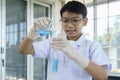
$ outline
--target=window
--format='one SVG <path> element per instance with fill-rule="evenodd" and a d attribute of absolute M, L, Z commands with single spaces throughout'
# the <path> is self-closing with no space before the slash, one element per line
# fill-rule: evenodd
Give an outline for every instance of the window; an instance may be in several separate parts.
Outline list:
<path fill-rule="evenodd" d="M 93 14 L 93 7 L 89 7 L 88 9 L 88 13 L 87 18 L 88 16 L 88 22 L 86 26 L 84 27 L 83 28 L 83 32 L 87 38 L 91 39 L 91 40 L 95 39 L 93 38 L 94 34 L 94 29 L 93 24 L 94 26 L 93 22 L 94 24 L 93 17 L 94 19 Z"/>
<path fill-rule="evenodd" d="M 112 65 L 112 71 L 110 72 L 116 73 L 120 73 L 120 8 L 119 4 L 120 6 L 120 1 L 118 0 L 110 1 L 112 0 L 95 0 L 95 4 L 94 2 L 88 5 L 86 2 L 86 4 L 88 8 L 88 24 L 86 28 L 85 33 L 87 32 L 87 35 L 91 38 L 89 39 L 94 39 L 101 43 L 101 44 L 105 50 L 108 56 L 111 61 Z M 88 30 L 89 30 L 90 31 L 86 31 Z M 90 26 L 92 27 L 89 27 Z M 95 33 L 92 33 L 93 32 Z"/>
<path fill-rule="evenodd" d="M 26 33 L 27 26 L 26 15 L 26 5 L 27 5 L 26 1 L 20 0 L 6 0 L 6 27 L 5 25 L 6 29 L 5 33 L 6 41 L 5 39 L 6 49 L 6 66 L 5 70 L 6 72 L 5 76 L 5 80 L 17 80 L 21 79 L 22 80 L 26 80 L 27 78 L 27 56 L 24 56 L 20 54 L 18 48 L 19 50 L 19 45 L 23 38 Z"/>

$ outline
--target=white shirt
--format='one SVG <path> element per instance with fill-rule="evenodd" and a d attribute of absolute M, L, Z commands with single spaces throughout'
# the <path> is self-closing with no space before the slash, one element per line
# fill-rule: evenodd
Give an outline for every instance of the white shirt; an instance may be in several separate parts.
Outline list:
<path fill-rule="evenodd" d="M 40 42 L 34 42 L 33 45 L 35 50 L 35 54 L 32 56 L 37 57 L 48 59 L 47 80 L 92 80 L 92 77 L 83 69 L 69 58 L 61 51 L 57 51 L 58 57 L 58 72 L 56 73 L 52 72 L 52 65 L 51 63 L 53 54 L 51 53 L 54 53 L 50 50 L 52 50 L 50 47 L 50 41 L 52 40 L 48 39 Z M 111 70 L 111 66 L 108 58 L 106 54 L 102 48 L 100 44 L 94 41 L 87 40 L 84 36 L 83 34 L 73 45 L 78 51 L 87 57 L 92 61 L 99 65 L 107 65 L 107 70 L 109 71 Z"/>

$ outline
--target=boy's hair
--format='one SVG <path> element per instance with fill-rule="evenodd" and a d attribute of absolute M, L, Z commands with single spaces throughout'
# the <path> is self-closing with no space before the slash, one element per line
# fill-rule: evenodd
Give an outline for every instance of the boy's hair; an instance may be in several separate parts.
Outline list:
<path fill-rule="evenodd" d="M 78 14 L 80 14 L 84 17 L 82 18 L 86 18 L 87 14 L 87 10 L 86 6 L 82 3 L 77 1 L 70 1 L 68 2 L 64 5 L 60 11 L 61 18 L 63 13 L 63 12 L 67 11 L 72 12 Z"/>

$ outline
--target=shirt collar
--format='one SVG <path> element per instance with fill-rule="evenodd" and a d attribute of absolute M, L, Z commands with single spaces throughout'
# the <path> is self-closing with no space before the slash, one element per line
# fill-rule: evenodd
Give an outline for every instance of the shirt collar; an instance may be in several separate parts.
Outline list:
<path fill-rule="evenodd" d="M 76 45 L 81 46 L 85 46 L 86 44 L 86 39 L 84 34 L 82 34 L 75 43 Z"/>

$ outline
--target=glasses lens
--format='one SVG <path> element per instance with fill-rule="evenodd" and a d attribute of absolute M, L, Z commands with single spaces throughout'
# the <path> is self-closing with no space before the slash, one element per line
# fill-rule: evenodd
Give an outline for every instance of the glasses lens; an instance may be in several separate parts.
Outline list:
<path fill-rule="evenodd" d="M 63 19 L 65 18 L 61 19 L 63 25 L 68 25 L 70 22 L 75 26 L 79 25 L 81 23 L 81 19 L 80 18 L 70 19 Z"/>
<path fill-rule="evenodd" d="M 61 19 L 62 23 L 66 25 L 67 24 L 69 23 L 69 19 Z"/>
<path fill-rule="evenodd" d="M 70 22 L 72 22 L 72 24 L 76 26 L 80 24 L 81 23 L 81 19 L 74 19 Z"/>

